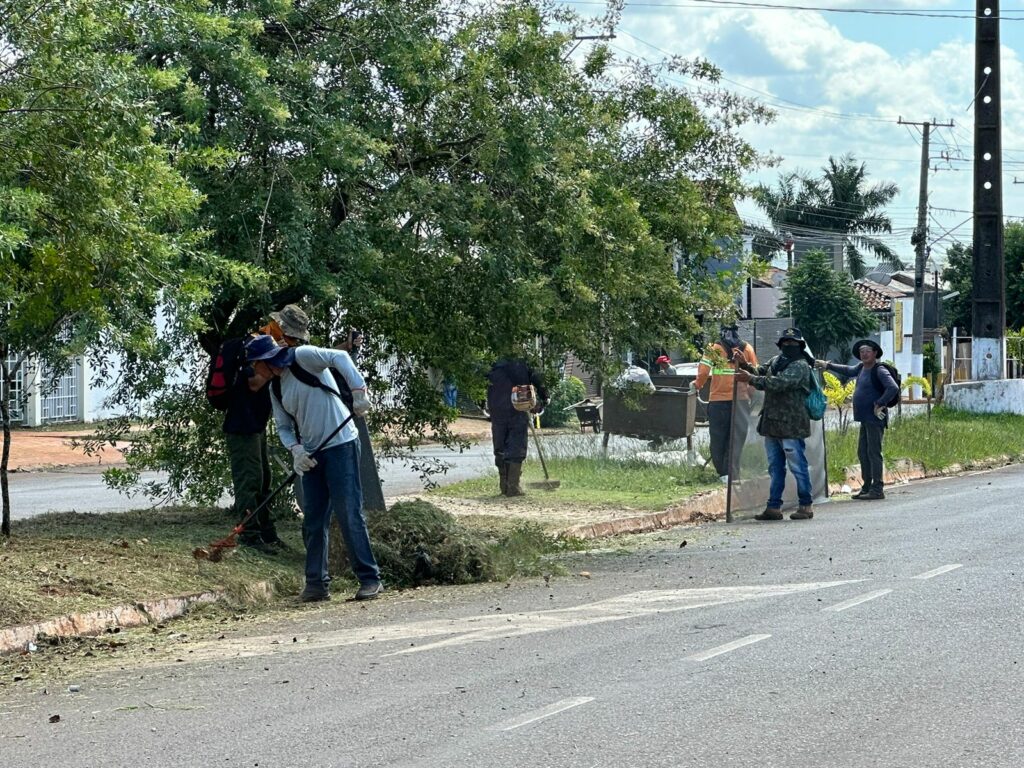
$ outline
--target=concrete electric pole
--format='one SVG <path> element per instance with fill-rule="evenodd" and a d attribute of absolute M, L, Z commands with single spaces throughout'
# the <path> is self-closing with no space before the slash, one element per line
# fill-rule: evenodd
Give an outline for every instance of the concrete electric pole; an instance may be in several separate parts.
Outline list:
<path fill-rule="evenodd" d="M 927 254 L 927 224 L 929 155 L 931 128 L 936 127 L 954 127 L 953 122 L 939 124 L 934 119 L 920 123 L 905 121 L 901 117 L 898 124 L 918 126 L 922 129 L 920 181 L 918 220 L 912 240 L 915 250 L 915 270 L 912 339 L 912 375 L 919 377 L 923 375 L 924 279 Z"/>
<path fill-rule="evenodd" d="M 978 0 L 976 18 L 974 198 L 972 353 L 972 379 L 977 381 L 1003 379 L 1005 375 L 1004 351 L 1003 347 L 1005 318 L 1001 125 L 999 0 Z"/>

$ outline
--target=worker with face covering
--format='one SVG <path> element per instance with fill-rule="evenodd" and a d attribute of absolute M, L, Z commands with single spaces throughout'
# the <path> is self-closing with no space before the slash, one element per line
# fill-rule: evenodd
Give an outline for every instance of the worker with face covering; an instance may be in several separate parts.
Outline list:
<path fill-rule="evenodd" d="M 728 482 L 731 465 L 738 470 L 739 456 L 746 434 L 749 415 L 750 387 L 746 384 L 736 384 L 736 400 L 734 404 L 734 376 L 736 368 L 735 353 L 739 351 L 745 364 L 757 367 L 758 360 L 752 346 L 741 339 L 736 324 L 721 325 L 719 341 L 712 344 L 699 364 L 695 385 L 699 391 L 710 378 L 711 382 L 708 411 L 711 459 L 717 473 L 723 482 Z M 733 433 L 737 438 L 731 455 Z"/>
<path fill-rule="evenodd" d="M 814 360 L 807 351 L 807 344 L 798 328 L 788 328 L 781 334 L 777 343 L 780 353 L 763 366 L 753 366 L 743 362 L 738 354 L 734 352 L 738 365 L 736 376 L 739 382 L 748 383 L 756 389 L 766 393 L 758 425 L 758 433 L 764 438 L 770 481 L 769 499 L 763 512 L 755 516 L 756 521 L 783 520 L 782 508 L 787 466 L 796 481 L 799 507 L 790 517 L 795 520 L 813 519 L 813 492 L 805 449 L 805 439 L 810 436 L 811 426 L 805 399 L 812 389 L 811 377 Z"/>

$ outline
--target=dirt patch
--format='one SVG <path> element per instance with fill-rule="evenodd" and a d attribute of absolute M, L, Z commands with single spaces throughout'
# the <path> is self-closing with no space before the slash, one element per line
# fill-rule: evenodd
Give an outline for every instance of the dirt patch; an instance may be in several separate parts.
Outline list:
<path fill-rule="evenodd" d="M 420 499 L 428 501 L 458 518 L 491 517 L 505 519 L 516 519 L 540 524 L 548 531 L 559 532 L 579 526 L 624 519 L 630 519 L 646 514 L 648 510 L 639 510 L 626 507 L 596 507 L 592 505 L 560 501 L 550 502 L 545 500 L 543 491 L 536 491 L 523 497 L 507 498 L 496 494 L 493 498 L 473 499 L 447 497 L 436 494 L 415 494 L 396 498 L 404 500 Z"/>

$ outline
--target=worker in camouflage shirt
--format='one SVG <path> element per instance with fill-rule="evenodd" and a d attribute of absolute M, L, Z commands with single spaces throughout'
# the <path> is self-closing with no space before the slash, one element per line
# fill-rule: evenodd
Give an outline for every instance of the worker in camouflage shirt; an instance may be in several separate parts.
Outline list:
<path fill-rule="evenodd" d="M 810 434 L 810 420 L 805 400 L 811 389 L 811 367 L 814 361 L 807 353 L 805 340 L 797 328 L 787 328 L 776 342 L 781 353 L 757 368 L 749 364 L 739 355 L 734 357 L 737 366 L 736 379 L 766 393 L 758 425 L 758 432 L 764 439 L 771 481 L 769 499 L 765 510 L 754 518 L 763 521 L 783 519 L 782 507 L 787 465 L 796 480 L 799 506 L 790 517 L 796 521 L 813 518 L 812 503 L 813 499 L 811 479 L 805 452 L 805 440 Z"/>

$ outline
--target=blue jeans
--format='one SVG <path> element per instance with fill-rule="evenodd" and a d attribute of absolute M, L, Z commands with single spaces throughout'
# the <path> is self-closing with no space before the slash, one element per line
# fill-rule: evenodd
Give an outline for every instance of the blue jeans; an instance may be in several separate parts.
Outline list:
<path fill-rule="evenodd" d="M 327 589 L 330 579 L 328 572 L 328 535 L 332 509 L 337 518 L 354 574 L 361 584 L 371 584 L 379 581 L 379 570 L 372 551 L 363 511 L 362 494 L 359 469 L 359 442 L 355 440 L 331 447 L 316 454 L 317 466 L 303 475 L 302 480 L 304 507 L 303 536 L 306 549 L 305 579 L 307 587 Z"/>
<path fill-rule="evenodd" d="M 813 501 L 813 494 L 808 465 L 805 454 L 805 441 L 801 439 L 785 439 L 764 437 L 764 440 L 771 482 L 768 506 L 775 509 L 781 508 L 785 486 L 787 465 L 796 480 L 799 504 L 804 505 L 811 505 Z"/>

